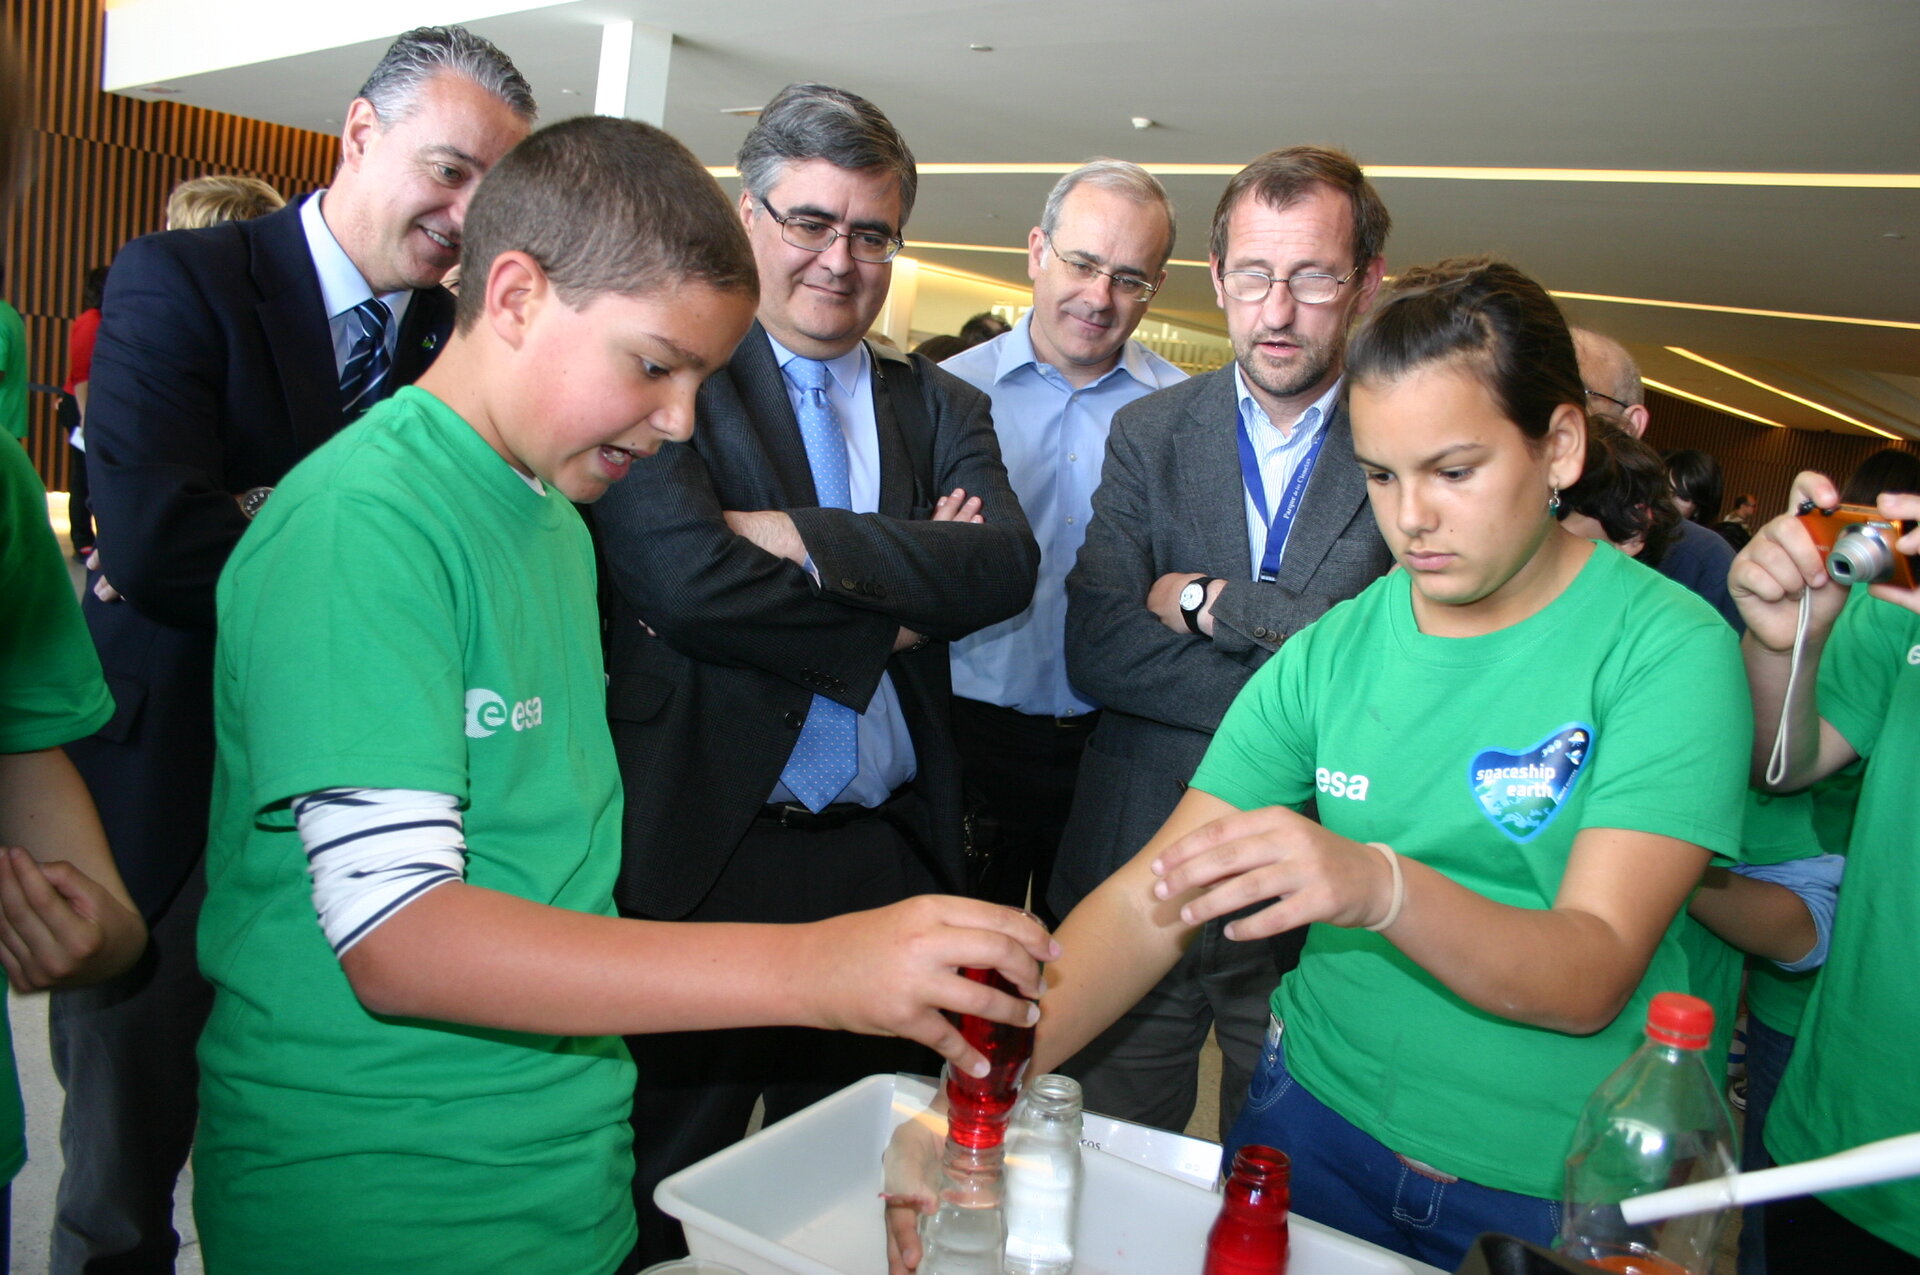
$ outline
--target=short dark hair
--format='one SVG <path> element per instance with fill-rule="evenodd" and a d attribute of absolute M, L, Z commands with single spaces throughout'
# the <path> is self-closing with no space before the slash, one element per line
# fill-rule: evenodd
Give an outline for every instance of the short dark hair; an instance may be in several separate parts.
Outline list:
<path fill-rule="evenodd" d="M 919 354 L 936 363 L 942 362 L 970 348 L 970 344 L 957 335 L 945 334 L 937 334 L 927 338 L 914 347 L 913 353 Z"/>
<path fill-rule="evenodd" d="M 1618 545 L 1640 536 L 1644 545 L 1637 559 L 1648 566 L 1658 566 L 1674 537 L 1680 518 L 1659 454 L 1605 416 L 1590 416 L 1584 464 L 1580 479 L 1560 493 L 1558 517 L 1564 520 L 1570 513 L 1582 513 L 1600 523 L 1610 541 Z"/>
<path fill-rule="evenodd" d="M 1890 492 L 1920 494 L 1920 458 L 1910 452 L 1895 448 L 1884 448 L 1870 455 L 1857 466 L 1841 490 L 1842 502 L 1859 505 L 1874 505 L 1881 493 Z"/>
<path fill-rule="evenodd" d="M 976 314 L 967 319 L 956 336 L 969 347 L 979 344 L 1010 331 L 1012 325 L 1003 318 L 989 311 Z"/>
<path fill-rule="evenodd" d="M 638 295 L 695 280 L 721 291 L 757 297 L 757 273 L 746 232 L 724 193 L 692 154 L 669 134 L 641 122 L 585 115 L 538 130 L 513 148 L 489 173 L 472 199 L 463 227 L 462 280 L 456 311 L 458 329 L 466 331 L 483 311 L 487 276 L 496 257 L 507 251 L 523 251 L 539 262 L 563 303 L 579 309 L 601 294 Z"/>
<path fill-rule="evenodd" d="M 89 269 L 83 283 L 82 311 L 101 308 L 104 296 L 104 290 L 109 274 L 109 265 L 100 265 Z"/>
<path fill-rule="evenodd" d="M 450 73 L 464 77 L 502 101 L 516 115 L 530 125 L 537 117 L 537 106 L 530 85 L 507 56 L 490 41 L 459 26 L 416 28 L 400 35 L 383 54 L 356 96 L 368 100 L 384 127 L 406 118 L 416 104 L 422 87 L 439 73 Z"/>
<path fill-rule="evenodd" d="M 843 89 L 817 84 L 788 84 L 769 102 L 741 144 L 736 161 L 744 189 L 763 203 L 789 164 L 821 159 L 850 172 L 877 169 L 892 173 L 898 182 L 901 202 L 899 233 L 910 216 L 917 192 L 917 166 L 910 148 L 886 116 L 868 100 Z"/>
<path fill-rule="evenodd" d="M 1228 222 L 1242 198 L 1250 196 L 1277 210 L 1285 209 L 1323 186 L 1348 197 L 1352 215 L 1351 238 L 1355 265 L 1362 265 L 1382 255 L 1391 226 L 1390 214 L 1355 159 L 1343 150 L 1313 146 L 1298 146 L 1269 152 L 1241 169 L 1229 182 L 1215 208 L 1209 244 L 1210 254 L 1223 262 L 1228 252 Z"/>
<path fill-rule="evenodd" d="M 1482 257 L 1449 259 L 1403 272 L 1358 328 L 1347 353 L 1348 374 L 1357 382 L 1389 382 L 1434 362 L 1455 361 L 1479 379 L 1505 416 L 1536 442 L 1546 436 L 1556 407 L 1571 403 L 1585 415 L 1585 397 L 1572 338 L 1561 311 L 1541 285 L 1507 262 Z"/>
<path fill-rule="evenodd" d="M 1718 522 L 1724 487 L 1723 471 L 1717 459 L 1703 451 L 1688 449 L 1668 452 L 1665 458 L 1667 473 L 1677 496 L 1695 504 L 1692 520 L 1708 526 Z"/>

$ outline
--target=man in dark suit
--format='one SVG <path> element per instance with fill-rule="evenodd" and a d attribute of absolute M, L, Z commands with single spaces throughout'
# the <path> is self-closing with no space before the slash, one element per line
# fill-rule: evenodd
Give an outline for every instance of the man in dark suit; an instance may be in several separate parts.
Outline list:
<path fill-rule="evenodd" d="M 327 190 L 258 220 L 148 236 L 125 247 L 111 272 L 92 372 L 88 465 L 99 528 L 99 565 L 84 609 L 117 705 L 109 725 L 70 750 L 89 785 L 126 880 L 154 933 L 147 957 L 127 975 L 99 987 L 56 994 L 50 1011 L 54 1063 L 67 1092 L 61 1135 L 65 1159 L 53 1239 L 53 1271 L 171 1271 L 178 1240 L 171 1226 L 173 1185 L 189 1151 L 196 1110 L 194 1048 L 211 997 L 195 966 L 194 926 L 206 885 L 201 865 L 213 775 L 214 586 L 229 553 L 274 485 L 293 465 L 385 393 L 420 374 L 451 330 L 453 299 L 438 283 L 456 262 L 465 207 L 481 177 L 529 128 L 535 105 L 525 81 L 495 46 L 458 28 L 422 28 L 399 38 L 346 113 L 341 167 Z"/>
<path fill-rule="evenodd" d="M 805 922 L 964 885 L 958 762 L 950 734 L 947 642 L 1021 611 L 1033 591 L 1038 551 L 1000 461 L 985 395 L 927 363 L 861 340 L 881 309 L 917 182 L 911 151 L 877 107 L 843 90 L 796 84 L 774 98 L 740 148 L 741 210 L 761 275 L 758 319 L 731 361 L 702 388 L 693 442 L 666 445 L 593 509 L 606 569 L 610 720 L 626 788 L 625 863 L 615 898 L 629 916 L 708 921 Z M 793 1029 L 630 1037 L 640 1077 L 634 1117 L 643 1260 L 673 1255 L 680 1229 L 651 1204 L 658 1179 L 740 1138 L 762 1092 L 769 1123 L 870 1072 L 929 1067 L 931 1054 L 893 1042 Z"/>
<path fill-rule="evenodd" d="M 1392 562 L 1368 506 L 1342 402 L 1342 365 L 1347 328 L 1381 283 L 1389 215 L 1351 156 L 1317 147 L 1269 152 L 1232 178 L 1215 211 L 1208 259 L 1236 355 L 1235 364 L 1149 395 L 1116 414 L 1085 544 L 1067 581 L 1066 659 L 1072 683 L 1106 708 L 1087 746 L 1048 901 L 1062 915 L 1137 851 L 1171 814 L 1229 704 L 1254 670 L 1287 638 L 1382 574 Z M 1205 926 L 1179 965 L 1129 1013 L 1064 1067 L 1084 1082 L 1087 1108 L 1179 1131 L 1195 1103 L 1198 1055 L 1211 1020 L 1222 1047 L 1221 1136 L 1237 1114 L 1266 1028 L 1268 994 L 1297 957 L 1303 934 L 1284 935 L 1270 943 L 1232 943 L 1218 921 Z"/>

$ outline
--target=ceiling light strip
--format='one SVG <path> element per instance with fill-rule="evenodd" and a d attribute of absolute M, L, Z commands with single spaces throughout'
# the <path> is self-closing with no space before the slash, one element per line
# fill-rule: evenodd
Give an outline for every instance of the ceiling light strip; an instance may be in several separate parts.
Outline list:
<path fill-rule="evenodd" d="M 1920 323 L 1913 322 L 1794 312 L 1655 299 L 1618 296 L 1574 291 L 1552 290 L 1550 295 L 1562 299 L 1645 306 L 1775 319 L 1786 319 L 1902 330 L 1920 331 Z M 983 252 L 1025 256 L 1028 248 L 995 245 L 909 240 L 906 246 L 918 250 Z M 1209 265 L 1205 260 L 1171 259 L 1166 264 L 1171 266 L 1205 269 Z"/>
<path fill-rule="evenodd" d="M 1920 331 L 1920 323 L 1903 321 L 1779 311 L 1766 309 L 1629 297 L 1551 289 L 1551 295 L 1561 299 L 1635 305 L 1775 319 L 1787 319 L 1914 331 Z"/>
<path fill-rule="evenodd" d="M 1836 173 L 1692 170 L 1646 170 L 1365 165 L 1364 172 L 1375 179 L 1716 186 L 1839 189 L 1920 190 L 1920 174 L 1894 173 Z M 921 176 L 1023 175 L 1060 176 L 1080 166 L 1079 162 L 1048 162 L 1040 163 L 924 163 L 917 166 Z M 1230 177 L 1241 171 L 1243 164 L 1185 163 L 1148 163 L 1141 165 L 1158 176 Z M 716 178 L 738 178 L 737 167 L 712 165 L 707 170 Z"/>
<path fill-rule="evenodd" d="M 1657 389 L 1665 393 L 1709 407 L 1719 411 L 1754 421 L 1775 428 L 1788 428 L 1784 424 L 1709 398 L 1664 383 L 1649 377 L 1642 376 L 1643 385 Z"/>
<path fill-rule="evenodd" d="M 1901 436 L 1887 431 L 1827 406 L 1756 378 L 1681 347 L 1666 346 L 1667 350 L 1682 357 L 1840 420 L 1889 439 L 1900 440 Z"/>

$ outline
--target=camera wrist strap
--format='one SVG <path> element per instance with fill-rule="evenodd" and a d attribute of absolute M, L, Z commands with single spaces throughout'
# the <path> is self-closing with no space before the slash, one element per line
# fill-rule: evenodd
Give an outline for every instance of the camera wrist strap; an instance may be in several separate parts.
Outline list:
<path fill-rule="evenodd" d="M 1787 774 L 1789 759 L 1788 749 L 1789 723 L 1797 682 L 1801 672 L 1805 641 L 1810 626 L 1812 605 L 1810 588 L 1803 587 L 1799 602 L 1798 620 L 1791 656 L 1789 677 L 1765 777 L 1767 785 L 1771 788 L 1782 782 Z"/>

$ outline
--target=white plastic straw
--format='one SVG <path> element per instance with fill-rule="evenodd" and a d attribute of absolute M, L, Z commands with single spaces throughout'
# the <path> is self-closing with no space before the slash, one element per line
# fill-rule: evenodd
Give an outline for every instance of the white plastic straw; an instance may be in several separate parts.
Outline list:
<path fill-rule="evenodd" d="M 1878 1141 L 1815 1160 L 1718 1178 L 1627 1199 L 1619 1207 L 1629 1225 L 1646 1225 L 1670 1218 L 1725 1207 L 1740 1206 L 1920 1175 L 1920 1132 Z"/>

